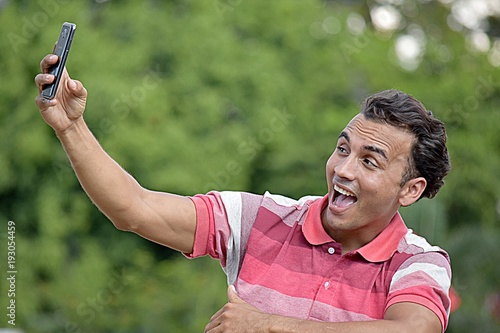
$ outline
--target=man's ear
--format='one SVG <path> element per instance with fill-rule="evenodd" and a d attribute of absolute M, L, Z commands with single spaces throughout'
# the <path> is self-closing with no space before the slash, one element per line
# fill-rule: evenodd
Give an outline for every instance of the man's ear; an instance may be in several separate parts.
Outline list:
<path fill-rule="evenodd" d="M 404 207 L 409 206 L 418 200 L 424 191 L 426 187 L 427 183 L 425 178 L 421 177 L 417 177 L 409 180 L 404 184 L 400 192 L 400 196 L 399 203 Z"/>

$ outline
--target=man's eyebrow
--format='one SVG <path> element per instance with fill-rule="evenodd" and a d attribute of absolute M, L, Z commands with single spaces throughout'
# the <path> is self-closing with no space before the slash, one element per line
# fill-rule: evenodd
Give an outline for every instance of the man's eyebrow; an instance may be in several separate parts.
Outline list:
<path fill-rule="evenodd" d="M 388 160 L 386 152 L 382 149 L 374 146 L 364 146 L 363 149 L 366 150 L 376 153 L 380 155 L 386 160 Z"/>
<path fill-rule="evenodd" d="M 346 138 L 344 139 L 348 142 L 350 142 L 350 139 L 348 133 L 346 131 L 342 131 L 340 135 L 339 134 L 339 139 L 342 138 Z"/>
<path fill-rule="evenodd" d="M 378 154 L 382 156 L 385 160 L 388 160 L 387 156 L 386 151 L 378 147 L 374 146 L 365 146 L 364 145 L 363 150 L 367 150 Z M 350 143 L 350 139 L 348 134 L 346 131 L 342 131 L 339 136 L 339 140 L 340 138 L 344 138 L 348 143 Z"/>

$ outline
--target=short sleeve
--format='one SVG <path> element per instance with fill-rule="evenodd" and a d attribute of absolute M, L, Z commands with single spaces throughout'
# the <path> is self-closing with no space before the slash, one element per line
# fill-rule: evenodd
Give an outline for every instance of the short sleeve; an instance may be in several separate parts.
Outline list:
<path fill-rule="evenodd" d="M 215 259 L 219 260 L 224 270 L 228 277 L 228 283 L 233 283 L 236 279 L 240 267 L 246 250 L 246 245 L 259 208 L 262 201 L 262 196 L 241 192 L 235 192 L 227 191 L 225 192 L 210 192 L 205 195 L 197 195 L 190 198 L 195 205 L 197 223 L 194 243 L 193 252 L 189 254 L 184 254 L 189 258 L 194 258 L 208 255 Z"/>
<path fill-rule="evenodd" d="M 449 260 L 447 256 L 440 252 L 426 252 L 412 256 L 403 263 L 394 274 L 391 281 L 385 311 L 392 305 L 401 302 L 410 302 L 419 304 L 426 307 L 435 313 L 441 322 L 443 333 L 447 327 L 450 308 L 449 290 L 451 285 L 451 269 Z"/>

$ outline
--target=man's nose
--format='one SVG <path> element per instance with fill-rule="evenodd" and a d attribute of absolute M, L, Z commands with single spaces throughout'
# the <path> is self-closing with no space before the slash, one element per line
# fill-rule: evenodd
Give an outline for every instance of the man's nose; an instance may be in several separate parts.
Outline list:
<path fill-rule="evenodd" d="M 355 176 L 356 165 L 354 156 L 350 155 L 340 161 L 340 163 L 335 166 L 334 171 L 336 176 L 343 179 L 350 180 L 354 180 Z"/>

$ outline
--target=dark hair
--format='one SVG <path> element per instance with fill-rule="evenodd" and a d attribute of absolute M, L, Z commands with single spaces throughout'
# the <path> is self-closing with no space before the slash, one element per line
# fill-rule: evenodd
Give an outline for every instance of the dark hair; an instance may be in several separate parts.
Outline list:
<path fill-rule="evenodd" d="M 369 96 L 362 105 L 360 113 L 364 115 L 366 119 L 379 123 L 383 123 L 406 130 L 414 135 L 414 141 L 412 146 L 407 168 L 402 176 L 401 187 L 409 180 L 418 177 L 426 178 L 427 185 L 420 198 L 424 197 L 433 198 L 444 183 L 443 179 L 450 170 L 450 160 L 446 145 L 446 133 L 444 124 L 429 111 L 425 107 L 422 103 L 413 97 L 397 90 L 387 90 Z"/>

